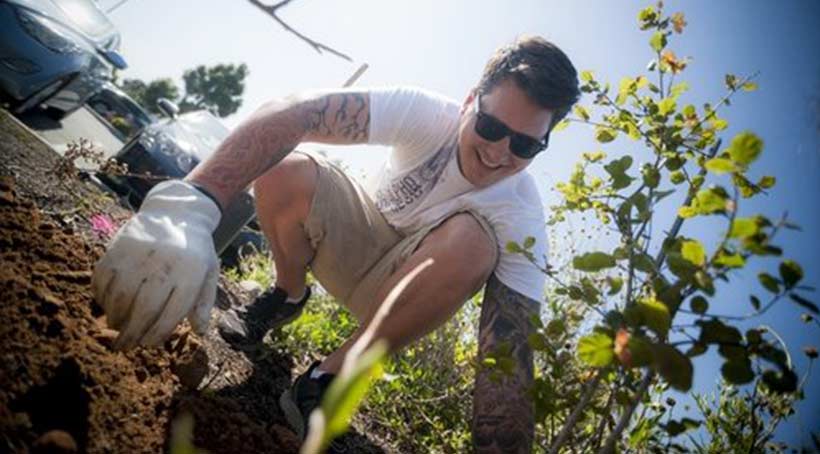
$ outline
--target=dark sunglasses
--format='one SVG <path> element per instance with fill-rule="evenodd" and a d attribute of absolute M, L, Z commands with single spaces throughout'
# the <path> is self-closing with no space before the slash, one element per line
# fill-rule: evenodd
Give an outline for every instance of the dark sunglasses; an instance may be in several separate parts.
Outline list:
<path fill-rule="evenodd" d="M 516 156 L 523 159 L 530 159 L 548 147 L 549 134 L 540 140 L 527 135 L 514 131 L 501 121 L 491 115 L 481 111 L 480 104 L 482 95 L 478 94 L 475 105 L 475 112 L 477 117 L 474 128 L 476 133 L 483 139 L 492 142 L 496 142 L 510 136 L 510 151 Z"/>

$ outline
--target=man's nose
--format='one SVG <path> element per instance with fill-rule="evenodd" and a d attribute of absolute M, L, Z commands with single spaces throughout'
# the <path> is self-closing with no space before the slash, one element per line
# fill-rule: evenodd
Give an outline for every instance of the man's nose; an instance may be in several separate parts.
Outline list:
<path fill-rule="evenodd" d="M 506 137 L 501 140 L 496 142 L 491 143 L 488 149 L 488 157 L 492 159 L 494 164 L 501 164 L 505 165 L 509 163 L 510 157 L 510 152 L 509 148 L 510 144 L 510 137 Z"/>

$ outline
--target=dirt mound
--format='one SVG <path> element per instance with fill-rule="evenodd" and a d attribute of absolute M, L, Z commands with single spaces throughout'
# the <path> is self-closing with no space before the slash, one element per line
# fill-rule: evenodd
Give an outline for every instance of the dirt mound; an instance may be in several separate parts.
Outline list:
<path fill-rule="evenodd" d="M 91 297 L 90 285 L 92 266 L 104 251 L 105 237 L 93 228 L 92 216 L 103 213 L 119 224 L 132 214 L 86 179 L 60 181 L 52 174 L 60 157 L 0 109 L 0 303 L 0 452 L 169 452 L 173 438 L 213 453 L 296 453 L 300 444 L 278 408 L 278 395 L 291 384 L 293 368 L 300 369 L 288 355 L 265 346 L 239 351 L 224 342 L 214 328 L 203 339 L 190 334 L 183 324 L 162 348 L 139 348 L 121 353 L 110 348 L 117 333 L 106 328 L 104 316 Z M 222 309 L 247 302 L 250 298 L 231 282 L 221 278 L 214 317 L 219 317 Z M 342 437 L 331 452 L 384 452 L 365 437 L 354 433 Z"/>
<path fill-rule="evenodd" d="M 0 344 L 4 345 L 0 365 L 0 400 L 6 443 L 15 448 L 27 447 L 51 431 L 60 430 L 70 435 L 80 452 L 121 450 L 161 452 L 169 419 L 169 408 L 178 380 L 166 366 L 179 360 L 178 356 L 162 351 L 138 350 L 118 354 L 108 348 L 115 335 L 97 320 L 88 291 L 93 263 L 101 251 L 90 246 L 72 232 L 43 217 L 33 203 L 16 198 L 13 179 L 5 176 L 0 183 L 0 191 L 3 195 L 0 207 L 0 243 L 2 266 L 0 273 L 0 320 Z"/>

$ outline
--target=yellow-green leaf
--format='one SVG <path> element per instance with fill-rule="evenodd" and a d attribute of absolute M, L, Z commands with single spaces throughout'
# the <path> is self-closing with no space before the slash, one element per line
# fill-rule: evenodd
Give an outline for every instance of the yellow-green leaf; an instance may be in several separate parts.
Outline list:
<path fill-rule="evenodd" d="M 614 361 L 613 339 L 608 335 L 601 333 L 595 333 L 580 338 L 578 344 L 578 355 L 581 360 L 594 367 L 604 367 L 609 365 Z"/>
<path fill-rule="evenodd" d="M 704 167 L 711 172 L 715 174 L 722 174 L 736 171 L 737 167 L 731 160 L 723 158 L 713 158 L 705 162 Z"/>
<path fill-rule="evenodd" d="M 590 82 L 594 80 L 594 74 L 592 71 L 588 70 L 582 70 L 580 74 L 580 79 L 584 82 Z"/>
<path fill-rule="evenodd" d="M 590 116 L 588 112 L 584 107 L 579 104 L 574 107 L 574 112 L 580 117 L 585 120 L 589 120 Z"/>
<path fill-rule="evenodd" d="M 730 156 L 733 161 L 743 166 L 747 166 L 757 159 L 762 151 L 763 145 L 763 141 L 755 134 L 747 131 L 738 134 L 733 139 L 728 150 Z"/>
<path fill-rule="evenodd" d="M 671 316 L 668 307 L 662 302 L 653 297 L 641 299 L 636 305 L 638 313 L 643 324 L 662 336 L 666 335 L 671 325 Z"/>
<path fill-rule="evenodd" d="M 650 45 L 654 51 L 659 52 L 666 46 L 667 42 L 666 36 L 664 32 L 658 31 L 655 32 L 650 40 Z"/>
<path fill-rule="evenodd" d="M 747 82 L 743 84 L 742 88 L 743 90 L 748 92 L 757 90 L 758 86 L 756 83 L 752 82 Z"/>
<path fill-rule="evenodd" d="M 756 219 L 752 218 L 736 218 L 732 224 L 730 232 L 730 238 L 745 238 L 754 235 L 758 232 L 758 225 Z"/>
<path fill-rule="evenodd" d="M 676 106 L 676 102 L 674 98 L 670 97 L 671 98 L 665 98 L 658 103 L 658 113 L 661 115 L 667 115 L 671 112 L 675 110 Z"/>
<path fill-rule="evenodd" d="M 557 123 L 552 129 L 553 132 L 559 131 L 563 130 L 567 128 L 569 124 L 569 120 L 564 119 Z"/>
<path fill-rule="evenodd" d="M 697 266 L 704 266 L 706 256 L 704 248 L 702 244 L 696 240 L 683 241 L 681 248 L 681 255 L 687 260 Z"/>

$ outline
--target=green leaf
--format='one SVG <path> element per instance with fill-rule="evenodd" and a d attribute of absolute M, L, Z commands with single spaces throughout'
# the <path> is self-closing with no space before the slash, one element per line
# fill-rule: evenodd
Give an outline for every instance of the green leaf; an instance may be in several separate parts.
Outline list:
<path fill-rule="evenodd" d="M 564 119 L 560 121 L 552 128 L 552 132 L 555 132 L 560 131 L 566 129 L 569 125 L 569 121 L 566 119 Z"/>
<path fill-rule="evenodd" d="M 694 206 L 699 214 L 709 214 L 725 210 L 726 208 L 727 196 L 724 189 L 718 187 L 714 187 L 701 190 L 695 195 Z"/>
<path fill-rule="evenodd" d="M 736 253 L 732 254 L 726 253 L 726 251 L 721 251 L 715 260 L 715 264 L 723 266 L 729 268 L 742 268 L 745 264 L 745 259 L 741 255 Z"/>
<path fill-rule="evenodd" d="M 650 188 L 656 188 L 659 184 L 661 175 L 659 171 L 654 167 L 650 164 L 646 164 L 642 167 L 641 172 L 643 177 L 643 181 L 646 186 Z"/>
<path fill-rule="evenodd" d="M 801 306 L 807 309 L 816 314 L 820 313 L 820 310 L 818 310 L 818 306 L 810 301 L 795 293 L 792 293 L 788 296 L 794 301 Z"/>
<path fill-rule="evenodd" d="M 759 229 L 758 227 L 757 220 L 753 218 L 735 218 L 731 225 L 730 238 L 740 238 L 742 239 L 757 234 Z"/>
<path fill-rule="evenodd" d="M 686 356 L 690 357 L 695 357 L 699 356 L 703 354 L 707 351 L 708 347 L 707 345 L 699 342 L 695 342 L 692 346 L 686 353 Z"/>
<path fill-rule="evenodd" d="M 590 82 L 594 80 L 594 74 L 592 71 L 588 70 L 582 70 L 580 74 L 580 79 L 584 82 Z"/>
<path fill-rule="evenodd" d="M 752 369 L 750 360 L 747 358 L 743 358 L 739 359 L 735 359 L 725 362 L 721 368 L 721 370 L 723 377 L 728 383 L 738 385 L 750 383 L 754 378 L 755 375 Z"/>
<path fill-rule="evenodd" d="M 507 241 L 506 248 L 507 252 L 514 254 L 520 253 L 524 251 L 518 243 L 513 241 L 509 241 L 508 243 Z"/>
<path fill-rule="evenodd" d="M 742 85 L 742 89 L 747 92 L 754 91 L 758 88 L 757 84 L 753 82 L 747 82 Z"/>
<path fill-rule="evenodd" d="M 382 365 L 387 353 L 387 344 L 383 341 L 378 341 L 358 358 L 348 374 L 338 376 L 331 384 L 321 404 L 321 411 L 325 417 L 326 425 L 322 446 L 327 446 L 332 439 L 346 431 L 350 420 L 370 386 L 371 380 L 382 375 Z"/>
<path fill-rule="evenodd" d="M 610 288 L 608 294 L 613 295 L 617 294 L 621 289 L 623 285 L 623 279 L 619 277 L 607 277 L 607 282 Z"/>
<path fill-rule="evenodd" d="M 671 325 L 671 317 L 668 306 L 653 297 L 640 300 L 635 306 L 643 324 L 661 336 L 666 336 Z"/>
<path fill-rule="evenodd" d="M 675 348 L 665 344 L 658 344 L 653 347 L 655 369 L 666 381 L 672 387 L 683 392 L 688 392 L 692 386 L 693 367 L 690 359 Z"/>
<path fill-rule="evenodd" d="M 699 342 L 707 344 L 740 343 L 742 338 L 740 331 L 733 327 L 726 325 L 715 318 L 710 320 L 698 320 L 694 323 L 701 327 Z"/>
<path fill-rule="evenodd" d="M 755 310 L 759 310 L 761 306 L 761 303 L 759 298 L 753 295 L 750 295 L 750 302 L 752 306 Z"/>
<path fill-rule="evenodd" d="M 650 45 L 655 52 L 659 52 L 666 46 L 667 42 L 666 36 L 664 32 L 658 31 L 655 32 L 650 40 Z"/>
<path fill-rule="evenodd" d="M 590 252 L 573 258 L 573 267 L 579 271 L 594 272 L 602 270 L 602 269 L 614 267 L 616 264 L 615 258 L 610 255 L 603 252 Z"/>
<path fill-rule="evenodd" d="M 675 85 L 670 88 L 670 96 L 675 99 L 676 99 L 683 93 L 689 90 L 690 87 L 688 83 L 684 81 L 679 83 Z"/>
<path fill-rule="evenodd" d="M 681 253 L 684 258 L 696 266 L 703 266 L 705 263 L 706 256 L 704 248 L 700 242 L 696 240 L 687 240 L 682 243 Z"/>
<path fill-rule="evenodd" d="M 562 335 L 565 331 L 566 327 L 564 321 L 560 319 L 553 319 L 548 323 L 545 331 L 549 336 L 553 337 L 557 337 Z"/>
<path fill-rule="evenodd" d="M 532 249 L 535 244 L 536 240 L 533 236 L 529 236 L 525 238 L 523 246 L 526 249 Z"/>
<path fill-rule="evenodd" d="M 675 99 L 670 97 L 671 98 L 666 98 L 662 100 L 658 103 L 658 114 L 665 116 L 674 111 L 676 107 L 676 103 Z"/>
<path fill-rule="evenodd" d="M 766 273 L 759 273 L 758 278 L 762 286 L 771 292 L 777 294 L 780 292 L 779 285 L 777 279 L 770 275 Z"/>
<path fill-rule="evenodd" d="M 652 26 L 652 23 L 657 20 L 657 14 L 653 6 L 650 5 L 643 9 L 639 12 L 638 17 L 639 24 L 642 30 L 644 30 Z"/>
<path fill-rule="evenodd" d="M 772 176 L 764 176 L 758 181 L 757 185 L 763 189 L 768 189 L 772 187 L 776 184 L 776 178 Z"/>
<path fill-rule="evenodd" d="M 616 134 L 614 130 L 610 128 L 600 127 L 596 128 L 596 132 L 595 139 L 601 143 L 605 143 L 612 142 L 616 138 Z"/>
<path fill-rule="evenodd" d="M 756 160 L 762 151 L 763 146 L 763 142 L 758 136 L 751 132 L 746 131 L 738 134 L 733 139 L 729 147 L 728 152 L 731 158 L 734 162 L 743 166 L 747 166 Z"/>
<path fill-rule="evenodd" d="M 735 165 L 731 160 L 723 158 L 713 158 L 705 162 L 705 168 L 709 171 L 715 174 L 722 174 L 736 171 L 738 169 Z"/>
<path fill-rule="evenodd" d="M 675 437 L 687 431 L 695 429 L 700 426 L 701 422 L 688 418 L 683 418 L 681 421 L 671 420 L 662 427 L 666 430 L 670 437 Z"/>
<path fill-rule="evenodd" d="M 703 314 L 707 312 L 709 306 L 707 301 L 704 297 L 700 296 L 695 296 L 690 302 L 690 304 L 692 311 L 698 314 Z"/>
<path fill-rule="evenodd" d="M 803 277 L 804 275 L 802 268 L 798 263 L 792 260 L 784 260 L 779 267 L 779 273 L 784 284 L 787 289 L 793 288 Z"/>
<path fill-rule="evenodd" d="M 579 104 L 574 106 L 574 112 L 580 117 L 585 120 L 589 120 L 590 116 L 588 112 L 584 107 Z"/>
<path fill-rule="evenodd" d="M 612 337 L 602 333 L 594 333 L 580 338 L 578 344 L 578 355 L 581 360 L 594 367 L 604 367 L 609 365 L 614 361 L 613 341 Z"/>
<path fill-rule="evenodd" d="M 798 380 L 796 374 L 790 369 L 784 369 L 779 372 L 772 370 L 768 370 L 763 373 L 762 380 L 771 391 L 778 393 L 793 393 L 797 388 Z"/>

